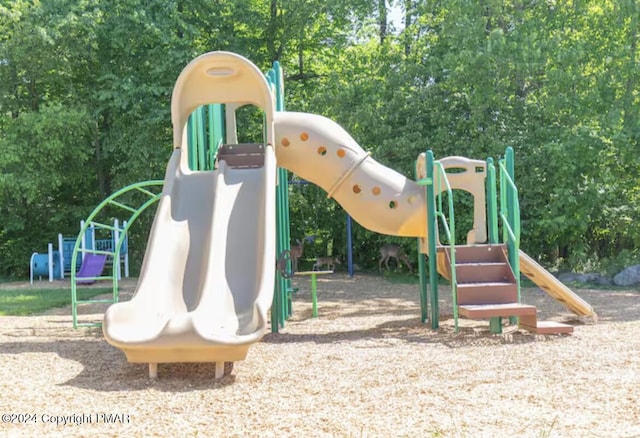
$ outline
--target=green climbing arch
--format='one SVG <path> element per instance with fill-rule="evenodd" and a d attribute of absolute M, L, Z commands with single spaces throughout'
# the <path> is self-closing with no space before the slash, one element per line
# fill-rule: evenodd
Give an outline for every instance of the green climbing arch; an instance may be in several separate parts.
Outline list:
<path fill-rule="evenodd" d="M 129 229 L 138 217 L 149 207 L 160 200 L 164 180 L 151 180 L 133 184 L 116 191 L 99 204 L 86 219 L 79 233 L 75 243 L 72 257 L 71 266 L 76 266 L 79 253 L 101 254 L 110 257 L 115 261 L 119 260 L 121 248 Z M 88 228 L 92 226 L 98 229 L 116 231 L 114 226 L 99 222 L 102 213 L 114 208 L 130 215 L 126 221 L 123 229 L 119 229 L 119 238 L 112 251 L 107 251 L 95 249 L 85 249 L 81 247 L 82 239 Z M 77 295 L 78 279 L 74 269 L 71 273 L 71 289 L 73 324 L 74 329 L 80 326 L 99 326 L 102 322 L 78 323 L 78 308 L 83 305 L 101 303 L 114 303 L 118 301 L 118 277 L 116 269 L 112 267 L 110 275 L 102 275 L 98 277 L 83 277 L 81 281 L 111 280 L 113 289 L 112 296 L 107 299 L 99 299 L 79 300 Z"/>

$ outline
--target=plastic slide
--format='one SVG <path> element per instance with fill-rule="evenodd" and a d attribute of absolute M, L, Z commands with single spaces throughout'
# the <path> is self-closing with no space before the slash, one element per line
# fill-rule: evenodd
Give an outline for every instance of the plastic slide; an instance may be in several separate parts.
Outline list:
<path fill-rule="evenodd" d="M 150 235 L 136 291 L 131 301 L 112 305 L 105 314 L 103 330 L 108 342 L 124 351 L 129 361 L 149 363 L 152 378 L 156 371 L 155 364 L 166 362 L 216 362 L 216 376 L 221 364 L 244 359 L 251 344 L 257 342 L 267 330 L 267 312 L 272 302 L 275 270 L 275 210 L 276 163 L 318 185 L 345 208 L 362 226 L 383 234 L 420 237 L 425 235 L 426 207 L 422 189 L 413 181 L 372 159 L 342 127 L 327 118 L 313 114 L 286 112 L 275 113 L 271 92 L 261 72 L 245 58 L 226 52 L 213 52 L 198 57 L 184 69 L 177 81 L 172 98 L 172 118 L 174 129 L 174 151 L 167 167 L 162 195 Z M 234 166 L 220 156 L 217 171 L 191 172 L 188 167 L 185 126 L 190 113 L 200 105 L 224 101 L 229 109 L 250 103 L 260 107 L 265 114 L 267 136 L 263 164 L 250 168 Z"/>
<path fill-rule="evenodd" d="M 520 265 L 520 271 L 543 290 L 570 310 L 580 316 L 590 316 L 597 322 L 597 315 L 591 305 L 589 305 L 533 259 L 520 249 L 519 257 Z"/>
<path fill-rule="evenodd" d="M 250 346 L 261 339 L 268 329 L 267 313 L 273 298 L 276 258 L 275 207 L 276 163 L 321 187 L 338 202 L 363 226 L 378 233 L 410 237 L 425 237 L 426 207 L 422 189 L 413 181 L 372 159 L 343 128 L 327 118 L 311 114 L 288 112 L 275 113 L 271 90 L 260 70 L 244 57 L 228 52 L 211 52 L 194 59 L 179 76 L 172 97 L 172 119 L 174 131 L 174 150 L 166 170 L 163 191 L 151 231 L 136 290 L 131 301 L 111 305 L 104 316 L 103 332 L 109 343 L 123 350 L 130 362 L 148 363 L 151 378 L 157 373 L 157 362 L 216 362 L 216 377 L 221 377 L 225 362 L 244 360 Z M 186 126 L 189 115 L 199 106 L 210 103 L 226 103 L 228 111 L 251 103 L 264 111 L 266 145 L 257 145 L 258 154 L 251 153 L 250 165 L 246 165 L 240 148 L 219 153 L 216 171 L 196 172 L 189 170 Z M 579 315 L 595 315 L 593 309 L 521 251 L 521 270 L 547 292 Z M 93 259 L 93 272 L 97 272 L 99 260 Z M 89 275 L 81 270 L 78 276 Z M 227 140 L 235 138 L 233 131 Z"/>
<path fill-rule="evenodd" d="M 282 112 L 275 115 L 276 150 L 278 165 L 321 187 L 332 197 L 361 225 L 368 229 L 383 234 L 410 237 L 424 237 L 426 233 L 426 206 L 423 191 L 414 181 L 372 159 L 343 128 L 331 120 L 322 116 L 304 113 Z"/>
<path fill-rule="evenodd" d="M 268 192 L 264 190 L 265 174 L 275 171 L 275 160 L 271 158 L 268 168 L 236 170 L 228 168 L 223 161 L 215 172 L 183 175 L 178 165 L 182 151 L 177 148 L 169 164 L 163 192 L 151 232 L 136 292 L 131 301 L 112 305 L 105 315 L 103 329 L 108 341 L 124 351 L 129 361 L 150 363 L 203 361 L 210 362 L 244 360 L 250 345 L 260 339 L 267 328 L 267 313 L 272 297 L 266 290 L 273 289 L 273 274 L 269 274 L 275 264 L 273 256 L 265 253 L 266 227 L 260 226 L 264 221 L 265 199 Z"/>
<path fill-rule="evenodd" d="M 86 253 L 83 258 L 82 264 L 80 269 L 76 275 L 77 283 L 80 284 L 90 284 L 96 282 L 92 278 L 99 277 L 102 273 L 106 262 L 107 256 L 102 254 L 96 254 Z"/>
<path fill-rule="evenodd" d="M 273 144 L 272 119 L 273 101 L 265 78 L 257 68 L 240 56 L 223 51 L 195 58 L 183 71 L 177 81 L 172 98 L 172 119 L 174 127 L 174 151 L 167 167 L 162 194 L 151 231 L 136 290 L 131 300 L 111 305 L 104 316 L 103 333 L 108 342 L 123 351 L 130 362 L 149 363 L 149 375 L 155 378 L 158 362 L 216 362 L 216 377 L 221 377 L 225 362 L 244 360 L 251 344 L 260 340 L 268 328 L 267 313 L 272 302 L 275 273 L 275 193 L 276 172 L 275 153 L 271 146 L 264 147 L 263 163 L 249 168 L 233 167 L 220 160 L 217 170 L 209 172 L 191 172 L 188 166 L 185 126 L 189 115 L 197 106 L 212 102 L 252 102 L 264 110 L 267 122 L 267 144 Z"/>

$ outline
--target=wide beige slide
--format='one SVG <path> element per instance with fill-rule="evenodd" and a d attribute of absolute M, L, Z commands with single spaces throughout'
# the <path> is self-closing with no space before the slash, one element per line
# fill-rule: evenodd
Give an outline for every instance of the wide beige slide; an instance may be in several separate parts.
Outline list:
<path fill-rule="evenodd" d="M 174 124 L 174 151 L 167 167 L 162 194 L 151 231 L 136 291 L 130 301 L 111 305 L 104 316 L 103 333 L 108 342 L 123 351 L 130 362 L 149 363 L 150 377 L 156 377 L 158 362 L 216 362 L 216 377 L 223 375 L 225 362 L 244 360 L 250 346 L 261 339 L 268 329 L 267 313 L 272 302 L 275 270 L 275 202 L 276 168 L 272 125 L 273 101 L 264 76 L 255 66 L 237 55 L 218 52 L 197 57 L 182 72 L 175 87 L 172 102 L 172 117 Z M 252 103 L 265 111 L 267 144 L 261 147 L 263 161 L 250 167 L 242 166 L 235 168 L 222 159 L 214 172 L 192 172 L 188 167 L 185 127 L 188 116 L 199 105 L 216 102 Z"/>
<path fill-rule="evenodd" d="M 520 271 L 543 290 L 578 316 L 591 316 L 597 323 L 597 315 L 591 305 L 586 302 L 538 263 L 524 252 L 521 249 L 519 255 L 520 267 Z"/>

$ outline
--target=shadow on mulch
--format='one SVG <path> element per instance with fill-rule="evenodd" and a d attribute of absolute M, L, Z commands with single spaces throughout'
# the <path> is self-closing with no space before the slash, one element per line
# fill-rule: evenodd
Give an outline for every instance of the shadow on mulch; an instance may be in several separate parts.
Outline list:
<path fill-rule="evenodd" d="M 396 340 L 408 343 L 443 345 L 449 348 L 457 348 L 479 346 L 506 345 L 512 344 L 516 345 L 532 343 L 542 340 L 547 341 L 566 338 L 566 335 L 536 335 L 508 325 L 504 327 L 504 333 L 498 335 L 491 333 L 488 326 L 468 327 L 460 327 L 457 334 L 451 324 L 443 325 L 435 331 L 431 329 L 429 323 L 423 324 L 418 317 L 382 323 L 370 328 L 352 330 L 336 331 L 325 333 L 268 333 L 261 341 L 273 344 L 298 343 L 307 343 L 326 344 L 352 342 L 366 340 Z M 379 344 L 374 347 L 379 348 Z"/>
<path fill-rule="evenodd" d="M 319 290 L 319 312 L 328 312 L 326 319 L 335 320 L 335 328 L 326 333 L 268 333 L 261 341 L 269 344 L 302 343 L 328 344 L 333 343 L 358 343 L 357 348 L 369 348 L 365 341 L 372 340 L 371 348 L 380 348 L 388 340 L 390 349 L 399 343 L 433 345 L 442 345 L 450 349 L 470 347 L 527 344 L 540 341 L 559 342 L 566 340 L 567 336 L 541 336 L 521 331 L 514 327 L 506 326 L 502 335 L 490 334 L 487 320 L 479 324 L 464 322 L 456 334 L 453 327 L 450 307 L 441 315 L 441 328 L 432 331 L 429 323 L 423 324 L 418 316 L 406 316 L 414 310 L 417 297 L 406 288 L 385 284 L 380 287 L 372 277 L 356 286 L 350 278 L 332 278 L 332 286 L 323 285 L 327 290 L 326 303 L 322 303 L 323 291 Z M 223 388 L 236 382 L 234 374 L 215 380 L 215 366 L 210 363 L 184 363 L 158 364 L 159 379 L 149 380 L 147 364 L 132 364 L 127 362 L 124 354 L 103 340 L 101 328 L 73 331 L 56 319 L 47 320 L 47 326 L 16 329 L 10 336 L 28 339 L 0 343 L 0 356 L 34 353 L 54 353 L 61 357 L 81 364 L 83 368 L 80 373 L 61 384 L 100 392 L 137 391 L 189 392 L 194 390 Z M 608 291 L 582 289 L 576 292 L 598 312 L 600 325 L 617 322 L 640 321 L 640 291 Z M 543 315 L 557 316 L 565 309 L 544 293 L 532 288 L 523 295 L 525 302 L 539 306 Z M 396 318 L 367 328 L 350 329 L 340 324 L 340 319 L 361 316 L 374 316 L 383 314 Z M 303 297 L 307 307 L 296 314 L 296 324 L 312 318 L 307 297 Z M 581 319 L 570 316 L 564 322 L 577 326 L 585 323 Z M 358 303 L 358 297 L 363 297 L 362 304 Z M 441 311 L 446 307 L 441 302 Z"/>
<path fill-rule="evenodd" d="M 60 339 L 47 342 L 32 342 L 0 343 L 0 356 L 5 355 L 29 353 L 55 353 L 62 358 L 74 361 L 82 365 L 83 369 L 79 374 L 60 385 L 105 392 L 154 390 L 172 392 L 187 392 L 199 389 L 212 389 L 225 387 L 235 382 L 234 374 L 215 380 L 215 366 L 211 363 L 175 363 L 158 365 L 158 379 L 150 379 L 148 375 L 148 364 L 128 363 L 123 353 L 106 343 L 100 335 L 88 334 L 92 339 Z"/>

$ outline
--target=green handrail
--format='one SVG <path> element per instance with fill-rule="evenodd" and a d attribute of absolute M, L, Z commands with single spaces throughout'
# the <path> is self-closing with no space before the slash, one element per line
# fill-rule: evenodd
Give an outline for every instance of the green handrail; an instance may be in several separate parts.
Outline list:
<path fill-rule="evenodd" d="M 453 199 L 453 192 L 444 167 L 441 162 L 437 161 L 434 164 L 438 171 L 435 175 L 434 182 L 438 199 L 438 206 L 436 212 L 436 218 L 440 219 L 442 225 L 448 242 L 450 254 L 450 281 L 452 293 L 453 313 L 456 333 L 458 329 L 457 288 L 456 268 L 455 227 L 455 219 Z M 443 193 L 447 193 L 449 218 L 447 224 L 447 218 L 444 213 L 443 204 Z"/>
<path fill-rule="evenodd" d="M 507 245 L 509 255 L 509 259 L 515 279 L 516 278 L 518 302 L 521 300 L 520 285 L 520 267 L 519 258 L 520 236 L 521 229 L 520 224 L 520 210 L 518 196 L 518 190 L 514 181 L 514 155 L 512 147 L 508 147 L 505 154 L 505 158 L 499 161 L 500 177 L 500 217 L 503 228 L 503 240 Z"/>
<path fill-rule="evenodd" d="M 487 166 L 486 192 L 487 206 L 487 217 L 488 239 L 490 244 L 497 244 L 499 240 L 498 223 L 498 212 L 496 176 L 496 171 L 494 161 L 491 157 L 486 160 Z"/>
<path fill-rule="evenodd" d="M 431 297 L 431 325 L 433 329 L 439 328 L 439 320 L 437 254 L 437 247 L 440 243 L 437 233 L 438 223 L 442 223 L 449 247 L 450 254 L 451 274 L 450 280 L 454 305 L 454 318 L 457 332 L 458 323 L 457 300 L 457 290 L 455 265 L 456 261 L 455 236 L 455 218 L 453 200 L 453 192 L 442 163 L 434 160 L 433 151 L 429 150 L 426 153 L 426 176 L 422 185 L 426 185 L 428 256 Z M 442 196 L 445 192 L 448 196 L 448 219 L 444 212 Z"/>

